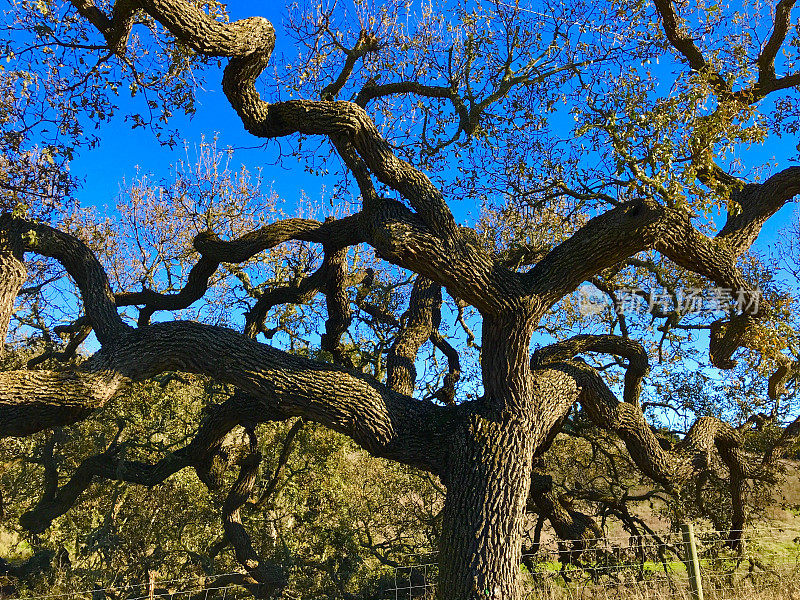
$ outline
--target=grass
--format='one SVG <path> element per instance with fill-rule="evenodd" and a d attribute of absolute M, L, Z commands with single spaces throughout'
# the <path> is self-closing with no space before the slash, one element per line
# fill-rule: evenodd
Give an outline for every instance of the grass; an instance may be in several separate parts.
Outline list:
<path fill-rule="evenodd" d="M 671 550 L 647 541 L 618 538 L 597 540 L 594 546 L 577 557 L 581 564 L 562 566 L 554 549 L 541 549 L 521 568 L 525 574 L 526 600 L 692 600 L 686 566 L 683 560 L 683 546 L 675 544 L 678 535 L 669 541 Z M 742 554 L 735 553 L 726 547 L 718 534 L 698 536 L 704 600 L 800 600 L 800 537 L 797 529 L 777 528 L 772 530 L 748 533 Z M 401 576 L 398 589 L 385 597 L 398 599 L 433 598 L 432 578 L 427 581 L 424 595 L 422 587 L 409 588 L 409 581 Z"/>

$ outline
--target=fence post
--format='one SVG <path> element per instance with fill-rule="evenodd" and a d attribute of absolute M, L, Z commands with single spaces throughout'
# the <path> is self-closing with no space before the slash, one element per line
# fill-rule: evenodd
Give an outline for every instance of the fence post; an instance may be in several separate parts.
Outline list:
<path fill-rule="evenodd" d="M 691 523 L 681 524 L 682 535 L 686 551 L 686 562 L 692 596 L 693 600 L 704 600 L 700 572 L 700 568 L 693 527 Z"/>

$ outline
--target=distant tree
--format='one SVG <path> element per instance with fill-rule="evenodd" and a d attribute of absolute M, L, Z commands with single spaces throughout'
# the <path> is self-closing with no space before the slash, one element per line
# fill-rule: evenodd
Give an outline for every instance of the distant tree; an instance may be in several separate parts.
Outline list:
<path fill-rule="evenodd" d="M 25 254 L 56 260 L 78 288 L 84 314 L 58 330 L 69 337 L 94 332 L 101 349 L 74 367 L 14 369 L 0 373 L 0 435 L 20 437 L 82 421 L 132 384 L 175 371 L 202 375 L 236 390 L 204 418 L 194 439 L 153 464 L 119 458 L 115 443 L 87 468 L 93 477 L 155 485 L 185 466 L 208 478 L 225 435 L 241 424 L 253 441 L 226 500 L 225 536 L 262 594 L 277 594 L 287 583 L 283 564 L 259 558 L 239 517 L 258 463 L 255 424 L 302 416 L 350 437 L 368 453 L 436 474 L 447 490 L 440 523 L 438 595 L 443 598 L 520 598 L 521 547 L 527 506 L 547 517 L 562 537 L 585 537 L 593 521 L 568 507 L 548 484 L 540 462 L 561 429 L 574 425 L 575 414 L 621 439 L 637 469 L 669 492 L 704 484 L 710 473 L 729 484 L 731 543 L 735 545 L 745 517 L 743 495 L 749 481 L 770 478 L 771 465 L 800 429 L 796 413 L 780 404 L 795 373 L 793 295 L 771 264 L 748 252 L 765 222 L 800 192 L 800 167 L 791 165 L 758 180 L 730 157 L 738 148 L 797 131 L 798 27 L 792 19 L 793 0 L 730 11 L 714 4 L 683 15 L 673 2 L 548 5 L 532 8 L 497 2 L 488 7 L 455 4 L 447 14 L 428 6 L 356 4 L 355 13 L 322 6 L 293 12 L 288 27 L 302 53 L 280 68 L 273 102 L 265 101 L 257 85 L 272 55 L 276 35 L 270 22 L 260 16 L 229 23 L 219 2 L 200 6 L 184 0 L 119 0 L 111 5 L 81 0 L 15 4 L 8 56 L 37 81 L 44 124 L 55 109 L 68 117 L 63 134 L 85 143 L 80 115 L 103 119 L 115 111 L 114 95 L 122 86 L 145 97 L 148 117 L 128 115 L 134 126 L 149 126 L 170 140 L 162 125 L 175 110 L 193 110 L 195 68 L 225 58 L 222 89 L 249 133 L 270 140 L 289 138 L 286 151 L 312 172 L 341 171 L 332 200 L 353 208 L 324 220 L 291 217 L 266 224 L 236 220 L 237 210 L 200 209 L 206 191 L 198 190 L 181 230 L 164 229 L 152 243 L 170 251 L 142 264 L 113 263 L 66 219 L 48 224 L 8 212 L 0 222 L 0 322 L 5 330 L 26 277 Z M 685 383 L 669 385 L 671 371 L 733 370 L 738 350 L 757 374 L 768 376 L 771 411 L 720 411 Z M 652 310 L 637 317 L 606 309 L 589 318 L 577 311 L 575 290 L 586 282 L 616 301 L 629 290 Z M 287 333 L 286 352 L 255 338 L 302 326 L 288 314 L 320 294 L 325 299 L 319 334 L 297 345 Z M 479 369 L 461 385 L 459 350 L 441 333 L 443 309 L 463 323 L 466 348 L 479 348 Z M 689 310 L 682 291 L 714 286 L 721 302 L 716 312 Z M 183 311 L 207 296 L 217 282 L 224 291 L 189 320 L 150 322 L 155 311 Z M 44 498 L 40 514 L 57 515 L 69 509 L 75 475 Z M 459 226 L 448 205 L 461 197 L 483 204 L 476 228 Z M 439 374 L 419 373 L 421 348 L 429 341 L 448 362 Z M 677 407 L 698 418 L 676 433 L 650 425 Z M 745 431 L 752 426 L 780 428 L 758 453 L 746 445 Z M 410 275 L 412 288 L 402 315 L 394 291 Z M 287 243 L 286 267 L 259 258 Z M 707 344 L 709 365 L 692 360 L 695 343 Z M 182 255 L 175 245 L 187 233 L 197 234 Z M 167 197 L 179 213 L 189 192 Z M 470 312 L 481 322 L 480 334 L 472 333 Z M 124 308 L 139 307 L 133 327 Z M 660 377 L 646 380 L 655 358 Z M 125 278 L 130 267 L 143 290 Z"/>
<path fill-rule="evenodd" d="M 175 469 L 161 459 L 194 435 L 192 423 L 202 419 L 227 392 L 196 377 L 184 376 L 139 385 L 79 425 L 19 439 L 2 447 L 2 458 L 9 467 L 2 472 L 7 539 L 16 542 L 3 575 L 10 576 L 15 590 L 43 594 L 73 593 L 77 590 L 133 586 L 155 580 L 159 589 L 176 591 L 237 585 L 259 597 L 265 592 L 256 579 L 238 571 L 237 555 L 226 536 L 238 519 L 249 529 L 252 545 L 263 561 L 292 566 L 292 576 L 283 593 L 290 597 L 373 598 L 395 578 L 392 570 L 407 554 L 431 549 L 442 495 L 417 471 L 369 457 L 345 437 L 313 423 L 299 421 L 261 425 L 258 429 L 257 465 L 246 462 L 253 456 L 247 432 L 238 427 L 224 438 L 214 459 L 214 470 L 201 481 L 188 469 L 180 469 L 162 483 L 147 487 L 147 471 L 121 473 L 133 486 L 115 478 L 91 477 L 126 460 L 129 466 L 160 462 L 160 469 Z M 255 467 L 249 499 L 239 507 L 232 503 L 231 490 L 243 466 Z M 58 497 L 48 486 L 66 474 Z"/>

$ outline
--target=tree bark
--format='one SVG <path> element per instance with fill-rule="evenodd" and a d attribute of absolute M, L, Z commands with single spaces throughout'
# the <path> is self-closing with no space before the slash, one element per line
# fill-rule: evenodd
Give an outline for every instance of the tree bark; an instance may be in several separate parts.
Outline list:
<path fill-rule="evenodd" d="M 520 567 L 523 529 L 535 450 L 547 442 L 551 429 L 557 425 L 578 397 L 578 389 L 574 379 L 559 371 L 543 369 L 531 374 L 529 351 L 531 317 L 523 311 L 498 318 L 485 317 L 483 332 L 483 376 L 485 395 L 479 406 L 465 417 L 454 433 L 443 478 L 448 489 L 443 514 L 443 525 L 440 547 L 439 597 L 460 600 L 494 599 L 519 600 L 523 593 Z"/>
<path fill-rule="evenodd" d="M 439 598 L 457 600 L 497 599 L 514 600 L 522 597 L 520 582 L 521 545 L 526 502 L 529 488 L 534 441 L 528 430 L 520 423 L 501 423 L 479 415 L 470 415 L 464 422 L 452 451 L 447 477 L 447 494 L 443 514 L 443 528 L 440 544 Z"/>
<path fill-rule="evenodd" d="M 5 343 L 16 297 L 26 278 L 27 272 L 23 261 L 22 250 L 15 242 L 16 236 L 3 234 L 4 228 L 0 226 L 0 359 L 5 355 Z M 7 219 L 6 215 L 0 219 Z"/>

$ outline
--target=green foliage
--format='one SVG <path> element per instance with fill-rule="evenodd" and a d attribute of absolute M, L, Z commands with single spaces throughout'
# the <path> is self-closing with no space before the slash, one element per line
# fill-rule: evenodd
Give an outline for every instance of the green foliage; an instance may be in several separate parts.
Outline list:
<path fill-rule="evenodd" d="M 144 582 L 152 576 L 159 580 L 199 578 L 241 570 L 230 547 L 213 556 L 208 552 L 222 537 L 221 506 L 235 477 L 235 460 L 249 450 L 241 428 L 227 436 L 220 456 L 222 476 L 219 487 L 210 491 L 190 469 L 184 469 L 153 488 L 97 479 L 72 508 L 41 535 L 31 535 L 18 526 L 19 517 L 45 493 L 46 481 L 41 463 L 46 443 L 57 436 L 54 452 L 60 484 L 64 484 L 82 461 L 103 451 L 115 436 L 124 449 L 118 458 L 152 463 L 188 442 L 204 411 L 225 396 L 225 391 L 199 379 L 168 378 L 139 386 L 78 426 L 22 439 L 5 439 L 0 448 L 0 481 L 4 502 L 3 555 L 16 564 L 47 549 L 68 558 L 18 583 L 20 590 L 55 593 Z M 288 592 L 304 598 L 374 598 L 391 566 L 402 562 L 405 555 L 434 547 L 438 517 L 443 491 L 427 477 L 408 468 L 370 457 L 349 439 L 307 422 L 295 439 L 288 462 L 272 495 L 261 498 L 278 462 L 289 424 L 275 423 L 257 427 L 263 459 L 261 471 L 243 521 L 260 556 L 289 567 L 292 579 Z"/>

